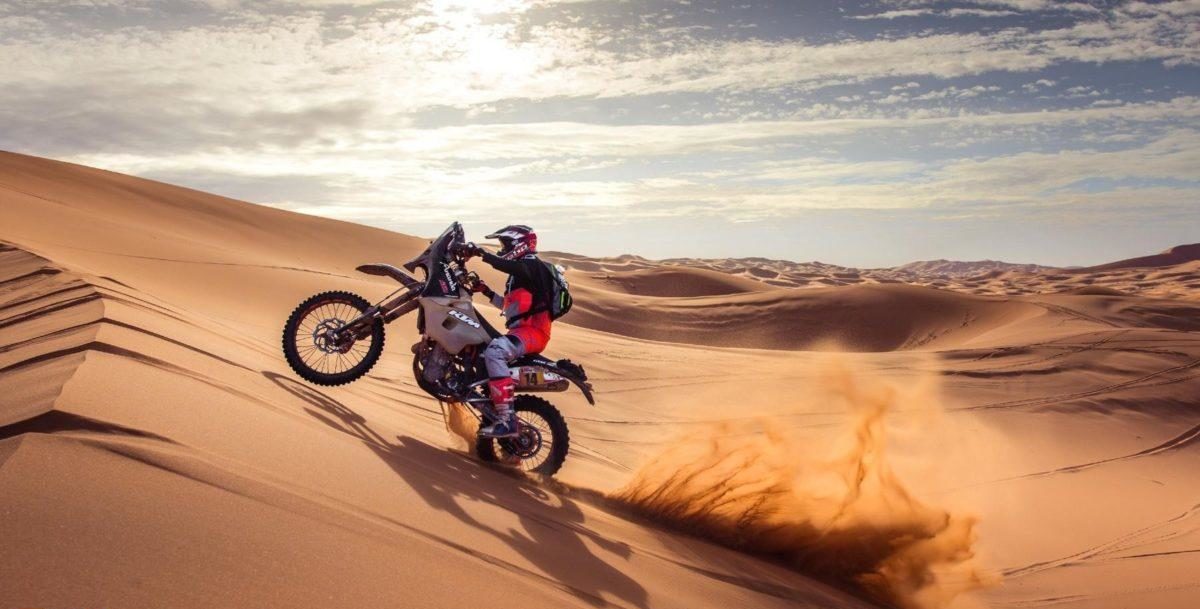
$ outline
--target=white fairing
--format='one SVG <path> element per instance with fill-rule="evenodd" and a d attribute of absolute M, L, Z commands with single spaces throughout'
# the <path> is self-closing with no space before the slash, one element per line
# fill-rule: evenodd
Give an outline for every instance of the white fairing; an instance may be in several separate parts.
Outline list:
<path fill-rule="evenodd" d="M 457 354 L 467 346 L 487 343 L 491 339 L 475 311 L 470 298 L 450 297 L 422 297 L 420 301 L 424 314 L 426 334 L 450 354 Z"/>

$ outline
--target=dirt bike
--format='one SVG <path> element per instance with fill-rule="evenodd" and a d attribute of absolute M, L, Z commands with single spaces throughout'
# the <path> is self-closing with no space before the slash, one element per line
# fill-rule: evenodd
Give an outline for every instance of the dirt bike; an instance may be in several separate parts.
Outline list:
<path fill-rule="evenodd" d="M 502 335 L 478 313 L 472 302 L 472 290 L 481 280 L 466 268 L 464 229 L 455 221 L 418 256 L 403 265 L 407 272 L 389 264 L 368 264 L 357 267 L 360 272 L 394 279 L 402 286 L 375 304 L 353 293 L 341 291 L 322 292 L 298 304 L 284 325 L 282 346 L 287 363 L 302 378 L 318 385 L 337 386 L 362 378 L 377 362 L 384 347 L 384 326 L 415 310 L 421 340 L 413 345 L 413 372 L 419 387 L 444 404 L 454 402 L 466 405 L 483 426 L 492 423 L 497 417 L 487 387 L 488 375 L 483 362 L 483 350 L 492 339 Z M 569 439 L 566 422 L 553 403 L 537 396 L 519 393 L 513 404 L 519 420 L 518 434 L 510 438 L 476 437 L 475 450 L 481 460 L 516 465 L 528 472 L 551 476 L 560 469 L 568 453 Z M 583 367 L 565 359 L 554 361 L 539 355 L 527 355 L 510 363 L 509 373 L 517 382 L 517 392 L 562 392 L 575 385 L 594 406 L 594 398 Z M 424 273 L 423 281 L 411 276 L 419 267 Z"/>

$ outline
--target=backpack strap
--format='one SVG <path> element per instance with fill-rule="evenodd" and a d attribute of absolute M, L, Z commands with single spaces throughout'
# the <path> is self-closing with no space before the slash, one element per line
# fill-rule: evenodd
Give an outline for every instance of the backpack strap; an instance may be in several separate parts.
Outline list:
<path fill-rule="evenodd" d="M 511 327 L 512 324 L 537 314 L 550 311 L 550 307 L 548 304 L 534 305 L 529 310 L 514 316 L 506 320 L 506 327 Z"/>

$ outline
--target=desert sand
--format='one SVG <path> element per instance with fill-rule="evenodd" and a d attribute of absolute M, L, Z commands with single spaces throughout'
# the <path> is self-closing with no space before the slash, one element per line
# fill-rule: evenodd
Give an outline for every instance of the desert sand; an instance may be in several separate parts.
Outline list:
<path fill-rule="evenodd" d="M 384 358 L 364 379 L 342 388 L 316 388 L 294 377 L 279 354 L 279 331 L 294 304 L 319 290 L 346 289 L 377 300 L 395 288 L 386 279 L 354 273 L 360 263 L 405 261 L 425 246 L 422 238 L 279 210 L 95 169 L 8 153 L 0 154 L 0 607 L 470 607 L 980 607 L 1195 608 L 1200 591 L 1200 265 L 1193 245 L 1152 258 L 1082 270 L 958 262 L 870 270 L 758 259 L 657 261 L 548 254 L 569 268 L 577 309 L 556 326 L 549 354 L 584 363 L 598 392 L 595 408 L 574 392 L 552 395 L 571 427 L 572 452 L 555 482 L 526 479 L 476 462 L 446 427 L 440 405 L 415 387 L 410 368 L 413 323 L 389 324 Z"/>

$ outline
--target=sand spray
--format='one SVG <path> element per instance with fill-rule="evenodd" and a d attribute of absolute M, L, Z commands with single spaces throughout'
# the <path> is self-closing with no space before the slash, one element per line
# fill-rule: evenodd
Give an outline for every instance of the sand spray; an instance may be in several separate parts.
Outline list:
<path fill-rule="evenodd" d="M 479 421 L 470 411 L 466 405 L 459 402 L 440 402 L 447 432 L 451 447 L 466 452 L 470 452 L 474 450 L 475 441 L 479 427 Z"/>
<path fill-rule="evenodd" d="M 900 386 L 878 375 L 835 360 L 818 377 L 817 387 L 804 387 L 804 391 L 829 411 L 835 403 L 847 411 L 846 425 L 803 440 L 769 420 L 716 425 L 679 439 L 637 471 L 628 483 L 609 497 L 650 518 L 736 548 L 775 557 L 808 574 L 865 591 L 877 600 L 906 609 L 940 609 L 966 593 L 998 583 L 998 577 L 982 568 L 975 557 L 976 519 L 968 514 L 956 513 L 918 501 L 894 472 L 888 460 L 887 416 L 898 410 L 931 412 L 939 408 L 936 377 Z"/>

